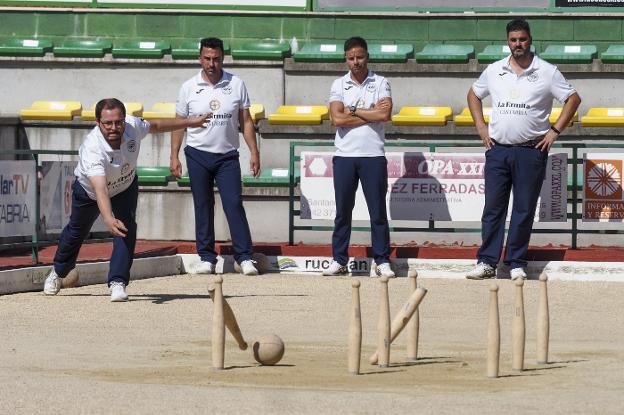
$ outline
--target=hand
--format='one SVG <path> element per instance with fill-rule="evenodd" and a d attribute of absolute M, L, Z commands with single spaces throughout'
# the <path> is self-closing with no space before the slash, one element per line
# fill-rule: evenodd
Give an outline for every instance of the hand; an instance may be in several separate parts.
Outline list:
<path fill-rule="evenodd" d="M 381 99 L 374 105 L 375 110 L 376 109 L 387 109 L 391 108 L 391 101 L 389 98 L 385 97 Z"/>
<path fill-rule="evenodd" d="M 557 133 L 551 129 L 546 133 L 544 137 L 535 147 L 536 148 L 542 151 L 547 152 L 549 151 L 552 145 L 558 137 Z"/>
<path fill-rule="evenodd" d="M 202 127 L 203 127 L 206 122 L 213 117 L 213 113 L 206 113 L 196 117 L 189 117 L 188 119 L 189 123 L 189 127 L 197 128 Z"/>
<path fill-rule="evenodd" d="M 488 128 L 489 127 L 485 126 L 481 128 L 477 128 L 478 131 L 477 131 L 485 147 L 485 148 L 489 150 L 494 144 L 490 138 Z"/>
<path fill-rule="evenodd" d="M 250 161 L 250 169 L 256 179 L 260 174 L 260 163 L 259 154 L 260 153 L 256 152 L 251 154 Z"/>
<path fill-rule="evenodd" d="M 170 171 L 173 176 L 179 178 L 182 176 L 182 165 L 178 157 L 172 157 L 170 161 Z"/>
<path fill-rule="evenodd" d="M 113 236 L 117 236 L 124 237 L 126 236 L 127 229 L 123 223 L 119 220 L 113 217 L 108 218 L 110 219 L 105 219 L 104 221 L 109 231 Z"/>

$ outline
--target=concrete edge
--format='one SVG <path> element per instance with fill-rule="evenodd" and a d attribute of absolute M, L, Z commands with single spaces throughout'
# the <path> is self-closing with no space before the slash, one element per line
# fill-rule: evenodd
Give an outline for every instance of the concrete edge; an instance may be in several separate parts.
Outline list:
<path fill-rule="evenodd" d="M 551 281 L 624 282 L 624 262 L 537 261 L 529 264 L 527 271 L 529 280 L 537 280 L 541 274 L 545 273 Z M 397 277 L 406 277 L 409 269 L 417 270 L 419 278 L 465 279 L 465 274 L 475 265 L 475 260 L 457 259 L 407 259 L 392 259 L 392 265 Z M 197 254 L 180 254 L 176 255 L 135 259 L 131 271 L 131 280 L 192 273 L 194 267 L 200 260 Z M 309 257 L 267 256 L 260 254 L 253 254 L 260 272 L 267 273 L 322 275 L 323 270 L 328 266 L 333 258 L 313 256 Z M 44 281 L 50 270 L 50 266 L 40 266 L 0 271 L 0 295 L 42 290 Z M 79 286 L 107 283 L 109 262 L 82 263 L 77 266 L 79 274 Z M 348 265 L 352 276 L 366 276 L 375 277 L 375 264 L 371 258 L 350 258 Z M 238 272 L 235 267 L 235 261 L 231 255 L 218 256 L 216 272 L 220 274 Z M 509 269 L 502 264 L 498 269 L 498 279 L 509 279 Z"/>

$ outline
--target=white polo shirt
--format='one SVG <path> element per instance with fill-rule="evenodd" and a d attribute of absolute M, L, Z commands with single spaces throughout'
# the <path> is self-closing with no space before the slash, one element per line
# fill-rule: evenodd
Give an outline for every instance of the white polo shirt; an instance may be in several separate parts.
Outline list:
<path fill-rule="evenodd" d="M 530 66 L 520 75 L 516 75 L 509 62 L 512 55 L 489 65 L 474 84 L 472 88 L 476 96 L 481 99 L 491 95 L 492 99 L 492 111 L 489 122 L 489 134 L 492 139 L 502 144 L 518 144 L 534 139 L 547 133 L 550 127 L 549 116 L 552 109 L 553 98 L 563 103 L 576 91 L 566 80 L 556 67 L 534 55 Z"/>
<path fill-rule="evenodd" d="M 196 116 L 206 113 L 213 112 L 213 118 L 203 127 L 187 129 L 186 144 L 202 151 L 222 154 L 239 148 L 239 110 L 250 108 L 250 102 L 244 82 L 238 77 L 230 73 L 224 71 L 221 80 L 213 86 L 203 79 L 201 70 L 197 75 L 185 82 L 181 87 L 176 104 L 176 113 L 182 117 Z"/>
<path fill-rule="evenodd" d="M 102 134 L 98 126 L 93 128 L 79 148 L 79 161 L 74 173 L 80 183 L 91 199 L 96 200 L 95 192 L 88 178 L 96 176 L 106 176 L 109 196 L 112 197 L 126 190 L 132 183 L 136 175 L 136 168 L 140 147 L 140 142 L 149 132 L 150 124 L 139 117 L 127 116 L 125 120 L 126 125 L 119 150 L 112 149 Z"/>
<path fill-rule="evenodd" d="M 386 78 L 369 71 L 367 77 L 361 85 L 351 78 L 350 72 L 333 82 L 330 93 L 329 102 L 342 102 L 346 108 L 353 105 L 362 108 L 371 109 L 381 98 L 391 97 L 391 87 Z M 384 147 L 385 135 L 383 122 L 374 122 L 355 127 L 338 127 L 335 136 L 336 156 L 349 157 L 375 157 L 384 155 Z"/>

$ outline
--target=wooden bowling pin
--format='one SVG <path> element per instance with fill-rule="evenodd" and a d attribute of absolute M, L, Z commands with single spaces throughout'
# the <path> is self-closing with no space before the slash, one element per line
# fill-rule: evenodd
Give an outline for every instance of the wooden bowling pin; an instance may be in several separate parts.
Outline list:
<path fill-rule="evenodd" d="M 549 340 L 549 309 L 548 304 L 547 281 L 548 277 L 543 273 L 539 278 L 539 295 L 537 321 L 537 364 L 548 364 Z"/>
<path fill-rule="evenodd" d="M 381 277 L 380 282 L 380 298 L 379 309 L 378 332 L 378 342 L 377 349 L 379 352 L 379 367 L 385 368 L 389 366 L 390 354 L 390 344 L 391 342 L 390 337 L 391 333 L 390 318 L 388 283 L 388 277 Z"/>
<path fill-rule="evenodd" d="M 524 370 L 525 329 L 525 317 L 523 295 L 523 288 L 524 282 L 521 278 L 515 281 L 515 292 L 514 313 L 512 327 L 512 369 L 515 371 L 520 371 Z"/>
<path fill-rule="evenodd" d="M 498 285 L 492 284 L 490 287 L 489 316 L 487 339 L 488 343 L 487 350 L 487 376 L 491 378 L 497 378 L 499 373 L 500 349 L 500 325 L 498 299 Z"/>
<path fill-rule="evenodd" d="M 417 308 L 409 321 L 406 329 L 407 341 L 407 360 L 413 362 L 417 361 L 418 355 L 419 323 L 419 309 Z M 408 270 L 409 286 L 409 292 L 412 293 L 417 290 L 417 278 L 418 274 L 416 270 L 410 269 Z"/>
<path fill-rule="evenodd" d="M 224 308 L 223 303 L 223 296 L 222 285 L 223 279 L 221 276 L 217 276 L 214 281 L 215 285 L 213 300 L 212 339 L 212 365 L 214 370 L 222 370 L 224 366 L 225 334 Z"/>
<path fill-rule="evenodd" d="M 361 350 L 362 336 L 362 328 L 360 304 L 360 299 L 359 288 L 361 284 L 359 280 L 352 281 L 352 300 L 350 314 L 349 336 L 348 351 L 348 370 L 350 374 L 357 375 L 360 373 Z"/>

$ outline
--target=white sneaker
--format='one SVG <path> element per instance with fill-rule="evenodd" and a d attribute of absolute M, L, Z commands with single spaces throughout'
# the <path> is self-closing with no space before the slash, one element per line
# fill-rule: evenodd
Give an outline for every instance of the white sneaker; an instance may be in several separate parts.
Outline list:
<path fill-rule="evenodd" d="M 326 276 L 346 275 L 348 272 L 347 266 L 339 264 L 337 261 L 333 260 L 330 264 L 328 268 L 323 271 L 323 275 Z"/>
<path fill-rule="evenodd" d="M 379 264 L 376 268 L 376 274 L 381 277 L 393 278 L 396 276 L 394 272 L 391 267 L 390 263 L 381 263 L 383 264 Z"/>
<path fill-rule="evenodd" d="M 478 280 L 494 278 L 496 277 L 496 271 L 493 267 L 486 263 L 481 262 L 477 264 L 475 268 L 466 274 L 466 278 L 469 279 Z"/>
<path fill-rule="evenodd" d="M 111 298 L 111 302 L 124 302 L 128 300 L 128 296 L 125 290 L 125 283 L 118 281 L 113 281 L 110 285 Z"/>
<path fill-rule="evenodd" d="M 250 276 L 258 275 L 259 272 L 255 266 L 256 261 L 252 260 L 245 260 L 240 263 L 241 272 L 243 275 Z"/>
<path fill-rule="evenodd" d="M 202 261 L 195 265 L 194 269 L 194 273 L 197 274 L 213 274 L 215 271 L 215 264 L 212 263 L 207 261 Z"/>
<path fill-rule="evenodd" d="M 510 272 L 511 280 L 523 279 L 527 279 L 527 275 L 523 267 L 519 267 L 517 268 L 511 269 Z"/>
<path fill-rule="evenodd" d="M 44 286 L 44 291 L 43 289 L 45 295 L 56 295 L 61 289 L 62 284 L 62 280 L 57 274 L 53 267 L 45 281 Z"/>

